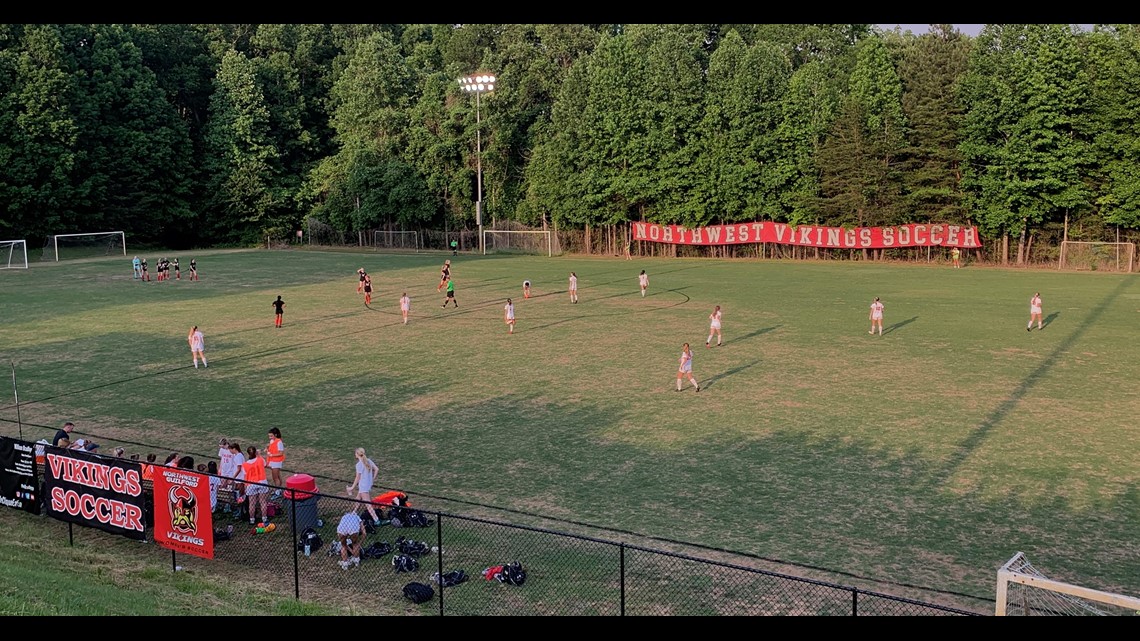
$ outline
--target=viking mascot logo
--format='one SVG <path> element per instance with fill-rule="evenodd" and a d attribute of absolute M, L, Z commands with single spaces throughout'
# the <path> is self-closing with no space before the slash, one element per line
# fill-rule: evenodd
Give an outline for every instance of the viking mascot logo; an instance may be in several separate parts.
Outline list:
<path fill-rule="evenodd" d="M 171 528 L 178 532 L 191 534 L 196 532 L 197 526 L 197 500 L 190 490 L 182 486 L 172 486 L 169 491 L 170 521 Z"/>

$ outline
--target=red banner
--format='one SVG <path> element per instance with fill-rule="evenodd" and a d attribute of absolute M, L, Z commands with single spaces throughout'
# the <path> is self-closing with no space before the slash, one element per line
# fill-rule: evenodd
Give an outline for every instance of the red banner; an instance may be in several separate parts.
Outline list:
<path fill-rule="evenodd" d="M 171 550 L 209 559 L 214 559 L 214 545 L 210 505 L 209 476 L 185 469 L 157 465 L 154 469 L 154 538 L 156 543 Z"/>
<path fill-rule="evenodd" d="M 936 246 L 967 248 L 977 248 L 982 246 L 976 227 L 945 224 L 912 224 L 888 227 L 863 227 L 849 228 L 808 225 L 792 226 L 784 223 L 756 222 L 719 225 L 691 229 L 680 226 L 633 222 L 633 240 L 685 245 L 725 245 L 767 243 L 841 249 L 876 249 Z"/>

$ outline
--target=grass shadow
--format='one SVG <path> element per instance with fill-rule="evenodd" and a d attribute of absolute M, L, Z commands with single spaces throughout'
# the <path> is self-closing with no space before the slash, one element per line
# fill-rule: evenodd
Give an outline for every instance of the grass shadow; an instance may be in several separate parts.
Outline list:
<path fill-rule="evenodd" d="M 702 390 L 713 386 L 719 381 L 730 376 L 734 375 L 751 368 L 760 363 L 762 359 L 757 359 L 749 363 L 732 368 L 717 374 L 703 381 L 698 382 Z"/>
<path fill-rule="evenodd" d="M 771 332 L 780 327 L 782 327 L 782 324 L 778 324 L 773 326 L 758 329 L 734 339 L 724 341 L 724 344 L 734 343 L 744 341 Z"/>
<path fill-rule="evenodd" d="M 1052 324 L 1052 323 L 1060 314 L 1060 312 L 1053 312 L 1044 319 L 1042 326 L 1042 328 L 1047 327 Z"/>
<path fill-rule="evenodd" d="M 894 324 L 886 328 L 883 332 L 883 334 L 888 334 L 909 324 L 912 323 L 919 318 L 916 316 L 903 321 Z"/>

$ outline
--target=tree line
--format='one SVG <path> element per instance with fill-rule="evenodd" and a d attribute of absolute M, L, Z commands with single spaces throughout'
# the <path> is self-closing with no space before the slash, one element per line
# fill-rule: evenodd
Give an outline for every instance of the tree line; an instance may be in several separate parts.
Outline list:
<path fill-rule="evenodd" d="M 977 225 L 989 243 L 1019 262 L 1035 237 L 1104 240 L 1111 230 L 1140 228 L 1140 34 L 1136 25 L 1097 25 L 1090 31 L 1054 24 L 989 24 L 974 38 L 941 24 L 924 34 L 880 30 L 871 24 L 445 24 L 6 24 L 0 35 L 0 237 L 38 239 L 57 233 L 124 230 L 132 242 L 172 247 L 239 245 L 304 228 L 308 218 L 348 233 L 378 228 L 472 230 L 481 168 L 483 223 L 502 221 L 585 230 L 642 221 L 696 226 L 755 220 L 847 226 L 937 222 Z M 496 75 L 494 91 L 476 97 L 463 91 L 458 78 L 478 73 Z"/>

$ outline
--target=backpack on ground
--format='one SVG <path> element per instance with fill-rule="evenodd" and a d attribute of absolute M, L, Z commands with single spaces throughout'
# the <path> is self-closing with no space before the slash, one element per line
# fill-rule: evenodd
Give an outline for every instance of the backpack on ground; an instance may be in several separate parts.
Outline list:
<path fill-rule="evenodd" d="M 434 599 L 434 589 L 425 584 L 417 582 L 410 582 L 404 586 L 403 591 L 404 596 L 416 604 L 421 604 Z"/>
<path fill-rule="evenodd" d="M 310 553 L 315 552 L 320 549 L 323 543 L 320 536 L 313 527 L 307 527 L 299 536 L 296 546 L 297 551 L 304 551 L 306 544 L 309 546 Z"/>
<path fill-rule="evenodd" d="M 416 572 L 419 568 L 419 564 L 416 558 L 403 554 L 395 554 L 392 559 L 392 563 L 397 573 Z"/>
<path fill-rule="evenodd" d="M 430 548 L 423 542 L 405 539 L 404 537 L 398 537 L 395 543 L 398 550 L 403 554 L 417 558 L 425 555 L 430 552 Z"/>
<path fill-rule="evenodd" d="M 361 553 L 361 558 L 370 558 L 377 559 L 383 557 L 392 551 L 392 546 L 386 542 L 374 542 L 366 547 L 362 548 Z"/>
<path fill-rule="evenodd" d="M 438 572 L 432 574 L 431 581 L 445 587 L 451 587 L 467 581 L 468 578 L 464 570 L 458 569 L 443 574 L 442 581 Z"/>
<path fill-rule="evenodd" d="M 488 567 L 482 572 L 482 576 L 488 581 L 495 580 L 512 585 L 520 586 L 524 584 L 526 579 L 526 572 L 519 561 L 515 561 L 507 564 Z"/>

